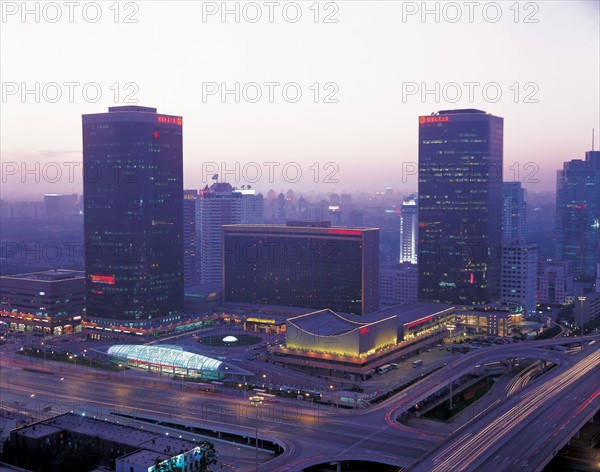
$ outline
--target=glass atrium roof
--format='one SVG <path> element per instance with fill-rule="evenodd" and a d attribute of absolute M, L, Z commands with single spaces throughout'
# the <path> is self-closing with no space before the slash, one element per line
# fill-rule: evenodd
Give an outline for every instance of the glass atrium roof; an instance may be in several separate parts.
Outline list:
<path fill-rule="evenodd" d="M 113 345 L 107 351 L 110 356 L 157 365 L 170 366 L 178 368 L 189 369 L 205 372 L 212 371 L 216 373 L 223 364 L 221 361 L 197 354 L 170 347 L 166 347 L 146 345 Z"/>

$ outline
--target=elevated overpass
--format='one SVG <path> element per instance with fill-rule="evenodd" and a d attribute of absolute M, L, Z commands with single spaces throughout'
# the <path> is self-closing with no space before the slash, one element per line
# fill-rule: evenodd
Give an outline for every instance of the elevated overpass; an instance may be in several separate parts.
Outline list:
<path fill-rule="evenodd" d="M 558 367 L 503 402 L 507 405 L 499 413 L 520 411 L 510 409 L 518 405 L 521 410 L 534 403 L 534 397 L 521 397 L 535 391 L 543 381 L 548 382 L 565 373 L 574 372 L 579 361 L 600 345 L 587 346 L 579 353 L 571 355 L 547 349 L 556 345 L 600 340 L 599 335 L 576 338 L 564 338 L 490 347 L 458 356 L 453 362 L 380 404 L 368 409 L 337 414 L 335 410 L 327 409 L 324 415 L 316 418 L 313 410 L 305 407 L 306 403 L 294 404 L 294 417 L 288 419 L 290 404 L 275 403 L 268 418 L 259 418 L 258 436 L 279 444 L 284 453 L 258 468 L 262 471 L 298 471 L 315 464 L 335 464 L 352 460 L 371 461 L 405 468 L 436 453 L 460 436 L 447 436 L 410 428 L 395 421 L 399 413 L 447 385 L 450 380 L 470 372 L 478 365 L 495 360 L 528 357 L 557 363 Z M 114 411 L 115 403 L 148 417 L 168 417 L 169 422 L 238 434 L 248 439 L 248 444 L 253 444 L 256 424 L 255 413 L 248 405 L 247 398 L 236 395 L 212 396 L 149 388 L 142 379 L 128 378 L 126 384 L 122 376 L 100 379 L 87 374 L 87 369 L 68 369 L 68 378 L 42 377 L 26 370 L 10 371 L 15 359 L 0 357 L 2 385 L 14 396 L 28 400 L 34 393 L 38 407 L 57 402 L 82 402 L 101 411 Z M 543 423 L 549 421 L 533 448 L 540 448 L 540 454 L 551 455 L 547 447 L 557 447 L 570 432 L 559 429 L 573 414 L 572 427 L 577 427 L 599 400 L 584 388 L 598 371 L 579 376 L 583 381 L 574 384 L 576 396 L 569 398 L 569 389 L 558 392 L 554 403 L 564 403 L 564 412 L 554 418 L 551 411 L 537 420 Z M 474 434 L 486 428 L 489 418 L 484 417 L 486 423 L 470 425 L 459 433 Z M 498 451 L 485 458 L 501 469 L 504 459 Z M 512 456 L 522 456 L 521 442 L 511 446 L 507 435 L 507 447 L 513 447 Z M 209 404 L 215 404 L 216 412 L 207 414 Z M 577 412 L 578 407 L 589 400 L 587 409 Z M 525 419 L 535 419 L 531 410 Z M 238 408 L 247 413 L 238 414 Z"/>

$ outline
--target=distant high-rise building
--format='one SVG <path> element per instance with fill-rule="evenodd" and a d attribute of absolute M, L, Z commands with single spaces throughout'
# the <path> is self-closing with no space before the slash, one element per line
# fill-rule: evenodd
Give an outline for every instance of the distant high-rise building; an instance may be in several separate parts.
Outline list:
<path fill-rule="evenodd" d="M 418 274 L 417 265 L 410 263 L 403 263 L 401 264 L 391 264 L 381 265 L 380 270 L 380 301 L 381 305 L 391 306 L 406 303 L 418 302 Z"/>
<path fill-rule="evenodd" d="M 502 239 L 503 243 L 508 243 L 512 244 L 519 243 L 524 244 L 527 240 L 526 215 L 526 211 L 525 192 L 520 182 L 503 182 L 503 205 L 502 228 Z"/>
<path fill-rule="evenodd" d="M 535 315 L 536 309 L 537 267 L 537 246 L 533 244 L 512 244 L 508 243 L 502 246 L 501 292 L 500 297 L 502 302 L 515 307 L 521 307 L 527 316 Z"/>
<path fill-rule="evenodd" d="M 499 296 L 500 274 L 500 252 L 502 205 L 503 119 L 478 110 L 444 110 L 430 116 L 420 116 L 419 121 L 419 185 L 418 192 L 419 226 L 418 260 L 419 270 L 419 293 L 421 301 L 455 304 L 481 304 L 496 300 Z"/>
<path fill-rule="evenodd" d="M 537 268 L 538 250 L 536 245 L 527 244 L 526 215 L 526 208 L 525 193 L 520 182 L 503 182 L 502 244 L 501 263 L 501 287 L 500 300 L 510 306 L 521 307 L 527 316 L 533 316 L 536 311 Z"/>
<path fill-rule="evenodd" d="M 197 190 L 184 190 L 183 197 L 183 234 L 184 256 L 184 285 L 195 285 L 198 281 L 198 268 L 197 245 L 196 237 L 197 233 L 196 224 L 198 200 L 199 198 Z"/>
<path fill-rule="evenodd" d="M 567 295 L 571 294 L 573 290 L 573 277 L 570 271 L 570 262 L 566 261 L 550 260 L 545 261 L 538 261 L 538 270 L 536 299 L 538 303 L 555 304 L 563 304 L 567 302 Z"/>
<path fill-rule="evenodd" d="M 318 309 L 327 308 L 345 313 L 364 314 L 379 310 L 379 230 L 370 228 L 348 228 L 330 227 L 327 222 L 288 222 L 287 226 L 263 225 L 229 225 L 223 227 L 224 246 L 223 251 L 224 264 L 223 297 L 225 302 L 252 303 L 301 307 Z"/>
<path fill-rule="evenodd" d="M 593 278 L 596 274 L 596 264 L 598 260 L 598 249 L 600 241 L 600 151 L 588 151 L 585 160 L 576 159 L 564 163 L 563 169 L 557 172 L 556 215 L 557 213 L 556 254 L 558 259 L 571 262 L 571 269 L 574 276 L 579 277 L 584 276 Z"/>
<path fill-rule="evenodd" d="M 401 206 L 400 225 L 400 251 L 399 262 L 417 264 L 417 250 L 418 228 L 418 208 L 416 196 L 412 195 L 405 198 Z"/>
<path fill-rule="evenodd" d="M 201 284 L 220 283 L 222 279 L 222 225 L 247 223 L 252 224 L 260 224 L 264 222 L 263 197 L 251 189 L 234 189 L 228 182 L 218 182 L 199 192 L 197 239 L 199 243 L 200 265 L 200 280 Z"/>
<path fill-rule="evenodd" d="M 75 215 L 79 213 L 78 200 L 78 194 L 44 194 L 44 203 L 46 215 L 47 218 L 62 218 Z"/>
<path fill-rule="evenodd" d="M 86 319 L 112 325 L 116 319 L 130 326 L 142 327 L 153 322 L 174 320 L 182 314 L 184 301 L 183 280 L 183 178 L 182 153 L 182 117 L 158 114 L 155 108 L 136 106 L 110 107 L 108 113 L 83 115 L 84 221 L 84 229 L 86 253 Z"/>

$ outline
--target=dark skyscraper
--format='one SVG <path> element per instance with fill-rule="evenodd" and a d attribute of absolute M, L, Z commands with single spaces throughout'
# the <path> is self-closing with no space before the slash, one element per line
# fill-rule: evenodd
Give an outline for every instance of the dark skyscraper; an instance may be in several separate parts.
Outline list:
<path fill-rule="evenodd" d="M 435 115 L 419 117 L 419 242 L 418 253 L 419 275 L 419 296 L 422 301 L 457 304 L 481 304 L 496 300 L 499 295 L 500 255 L 499 247 L 502 229 L 502 204 L 503 119 L 478 110 L 468 109 L 441 111 Z"/>
<path fill-rule="evenodd" d="M 556 249 L 558 259 L 571 262 L 571 269 L 573 276 L 578 277 L 585 276 L 591 278 L 595 276 L 598 257 L 598 247 L 600 240 L 600 151 L 588 151 L 585 160 L 578 159 L 565 162 L 562 170 L 557 171 L 557 187 L 556 202 L 557 226 Z"/>
<path fill-rule="evenodd" d="M 183 310 L 183 189 L 182 166 L 182 117 L 157 114 L 157 109 L 137 106 L 109 107 L 109 113 L 83 115 L 84 213 L 84 225 L 86 252 L 86 319 L 103 323 L 117 320 L 129 326 L 143 326 L 158 320 L 165 321 L 175 319 Z"/>
<path fill-rule="evenodd" d="M 379 229 L 367 228 L 333 228 L 324 223 L 296 222 L 285 226 L 263 225 L 223 225 L 224 246 L 223 251 L 224 269 L 223 282 L 224 300 L 228 302 L 249 303 L 302 307 L 318 309 L 328 308 L 346 313 L 365 314 L 379 309 Z"/>

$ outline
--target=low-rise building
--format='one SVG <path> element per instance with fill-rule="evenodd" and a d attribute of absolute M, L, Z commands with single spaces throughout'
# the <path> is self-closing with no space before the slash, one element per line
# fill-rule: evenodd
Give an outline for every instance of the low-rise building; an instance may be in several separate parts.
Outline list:
<path fill-rule="evenodd" d="M 336 313 L 330 310 L 323 310 L 287 319 L 285 345 L 271 346 L 267 348 L 272 362 L 277 363 L 315 374 L 348 378 L 355 380 L 366 378 L 374 372 L 376 368 L 388 362 L 396 362 L 428 346 L 438 343 L 449 334 L 448 326 L 455 328 L 454 306 L 425 303 L 408 303 L 385 309 L 365 315 L 357 316 Z"/>
<path fill-rule="evenodd" d="M 117 472 L 154 472 L 160 464 L 180 467 L 182 471 L 193 472 L 202 470 L 203 446 L 195 442 L 107 421 L 69 413 L 54 417 L 13 430 L 10 436 L 10 444 L 17 454 L 27 451 L 48 451 L 58 452 L 66 448 L 76 448 L 87 442 L 92 444 L 102 463 L 113 466 Z"/>
<path fill-rule="evenodd" d="M 80 330 L 85 306 L 85 273 L 80 271 L 57 269 L 55 270 L 11 275 L 0 277 L 0 317 L 5 323 L 9 324 L 11 329 L 36 332 L 47 335 L 57 335 L 68 334 Z"/>
<path fill-rule="evenodd" d="M 506 337 L 512 335 L 513 325 L 516 316 L 519 320 L 522 315 L 513 312 L 509 310 L 464 307 L 456 313 L 464 329 L 464 334 L 469 335 L 495 336 Z"/>
<path fill-rule="evenodd" d="M 536 300 L 539 303 L 561 305 L 567 303 L 567 296 L 573 291 L 573 278 L 570 272 L 570 262 L 566 261 L 552 260 L 538 261 L 537 287 Z"/>

